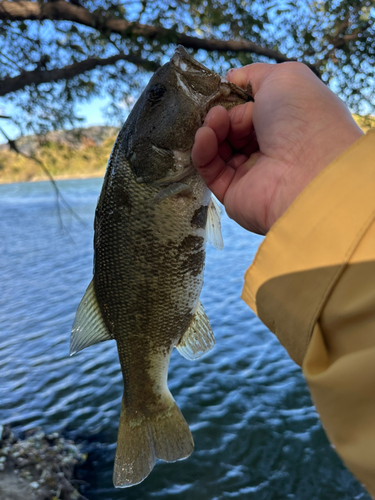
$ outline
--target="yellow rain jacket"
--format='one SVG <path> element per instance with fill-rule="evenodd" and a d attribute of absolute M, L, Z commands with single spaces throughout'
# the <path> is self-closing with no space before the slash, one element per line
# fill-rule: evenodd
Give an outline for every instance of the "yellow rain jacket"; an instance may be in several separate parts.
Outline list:
<path fill-rule="evenodd" d="M 246 273 L 242 297 L 270 330 L 274 332 L 293 360 L 301 366 L 323 425 L 330 441 L 347 466 L 375 498 L 375 129 L 367 133 L 319 174 L 294 202 L 283 216 L 274 224 L 261 245 L 251 266 Z"/>

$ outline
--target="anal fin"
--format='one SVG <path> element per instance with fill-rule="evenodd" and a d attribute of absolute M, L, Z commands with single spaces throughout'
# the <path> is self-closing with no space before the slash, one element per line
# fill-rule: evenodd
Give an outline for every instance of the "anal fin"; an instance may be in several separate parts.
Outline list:
<path fill-rule="evenodd" d="M 214 347 L 215 342 L 213 333 L 210 325 L 209 320 L 204 311 L 204 309 L 200 301 L 198 301 L 197 308 L 189 326 L 189 327 L 176 347 L 180 354 L 187 359 L 192 360 L 197 359 Z"/>

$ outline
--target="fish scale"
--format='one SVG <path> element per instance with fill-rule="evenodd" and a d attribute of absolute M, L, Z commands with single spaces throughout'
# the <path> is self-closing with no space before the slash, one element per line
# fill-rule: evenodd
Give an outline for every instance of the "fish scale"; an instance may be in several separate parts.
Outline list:
<path fill-rule="evenodd" d="M 191 164 L 190 153 L 195 133 L 210 108 L 219 103 L 229 108 L 250 100 L 248 93 L 227 82 L 191 58 L 182 47 L 178 47 L 171 61 L 156 72 L 137 102 L 119 134 L 110 157 L 96 211 L 94 227 L 94 276 L 78 308 L 71 336 L 71 354 L 97 342 L 116 339 L 124 382 L 124 386 L 114 471 L 114 485 L 120 487 L 131 486 L 140 482 L 150 473 L 157 458 L 169 461 L 175 461 L 190 456 L 194 446 L 192 435 L 167 386 L 168 366 L 173 347 L 189 359 L 196 359 L 213 347 L 214 339 L 208 319 L 199 300 L 203 279 L 206 241 L 221 247 L 219 210 L 202 180 Z"/>

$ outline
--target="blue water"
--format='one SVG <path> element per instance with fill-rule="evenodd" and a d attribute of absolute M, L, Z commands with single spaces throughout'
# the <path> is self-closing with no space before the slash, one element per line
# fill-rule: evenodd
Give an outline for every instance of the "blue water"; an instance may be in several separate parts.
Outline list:
<path fill-rule="evenodd" d="M 192 429 L 196 449 L 189 459 L 172 464 L 158 463 L 149 477 L 142 484 L 126 490 L 115 490 L 112 485 L 112 471 L 122 390 L 122 382 L 115 342 L 107 342 L 91 347 L 72 357 L 68 356 L 70 330 L 77 306 L 91 278 L 92 262 L 93 215 L 102 180 L 59 181 L 60 190 L 86 224 L 78 223 L 67 210 L 62 210 L 62 228 L 50 183 L 0 185 L 0 381 L 0 422 L 23 430 L 42 425 L 47 431 L 57 430 L 81 442 L 89 454 L 87 463 L 77 473 L 87 484 L 82 493 L 91 500 L 139 499 L 214 500 L 220 499 L 295 500 L 370 499 L 361 486 L 345 468 L 327 441 L 300 371 L 274 337 L 259 321 L 240 299 L 243 276 L 262 238 L 246 232 L 223 215 L 224 250 L 220 253 L 208 246 L 204 288 L 201 297 L 216 336 L 216 348 L 200 360 L 191 363 L 174 351 L 169 372 L 169 387 Z"/>

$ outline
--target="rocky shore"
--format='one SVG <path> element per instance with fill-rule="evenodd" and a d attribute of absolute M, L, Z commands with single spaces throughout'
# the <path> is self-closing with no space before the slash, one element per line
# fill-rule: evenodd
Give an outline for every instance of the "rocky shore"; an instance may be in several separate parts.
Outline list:
<path fill-rule="evenodd" d="M 81 451 L 79 447 L 71 441 L 63 438 L 58 433 L 46 434 L 41 429 L 36 429 L 25 434 L 23 439 L 17 438 L 8 426 L 0 426 L 0 500 L 87 500 L 78 492 L 78 482 L 74 478 L 74 472 L 75 466 L 85 461 L 86 457 Z"/>

